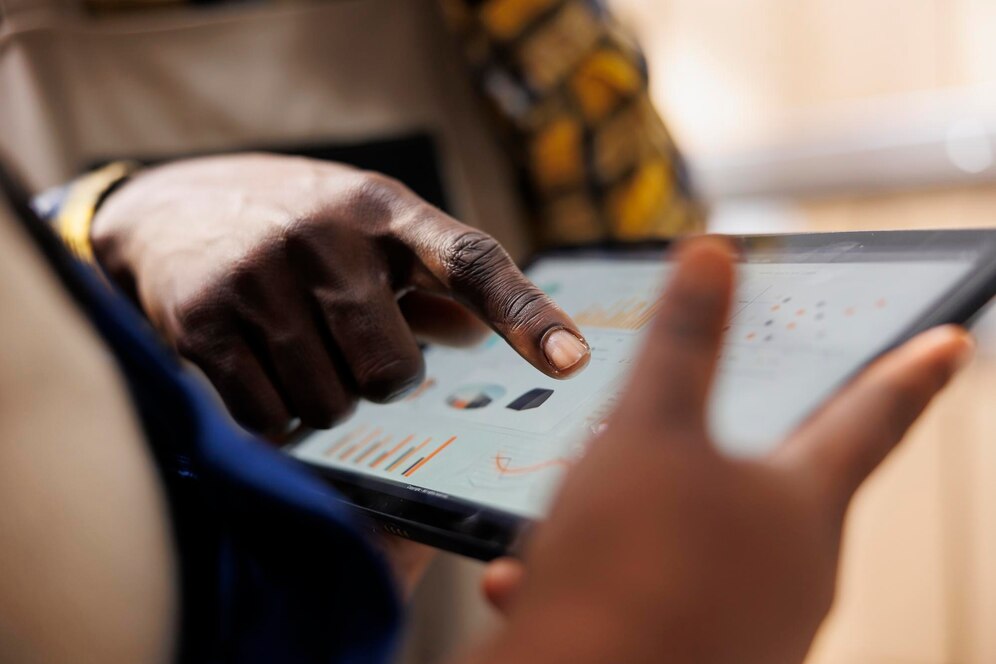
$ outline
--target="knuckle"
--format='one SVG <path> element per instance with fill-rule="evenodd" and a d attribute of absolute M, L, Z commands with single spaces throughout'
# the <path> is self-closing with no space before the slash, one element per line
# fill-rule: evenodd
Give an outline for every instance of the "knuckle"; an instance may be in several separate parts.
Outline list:
<path fill-rule="evenodd" d="M 406 195 L 409 190 L 399 181 L 380 173 L 369 171 L 358 171 L 354 180 L 348 188 L 348 197 L 351 207 L 356 214 L 375 219 L 383 219 L 388 218 L 398 199 Z"/>
<path fill-rule="evenodd" d="M 281 229 L 279 235 L 274 242 L 274 247 L 290 261 L 304 257 L 310 257 L 316 250 L 320 251 L 323 237 L 335 228 L 334 224 L 324 224 L 319 221 L 320 217 L 312 216 L 301 216 L 294 219 Z"/>
<path fill-rule="evenodd" d="M 408 190 L 406 186 L 397 179 L 376 171 L 358 171 L 358 188 L 362 191 L 375 197 L 380 197 L 386 194 L 391 195 L 397 195 Z"/>
<path fill-rule="evenodd" d="M 306 367 L 315 360 L 316 351 L 308 341 L 307 331 L 304 321 L 295 319 L 284 321 L 280 324 L 272 326 L 265 330 L 265 343 L 274 361 L 282 363 L 290 367 Z"/>
<path fill-rule="evenodd" d="M 177 352 L 182 356 L 200 365 L 211 361 L 224 352 L 231 339 L 227 326 L 221 322 L 227 319 L 227 314 L 222 307 L 211 304 L 197 304 L 189 308 L 181 309 L 176 315 L 177 323 L 172 342 Z"/>
<path fill-rule="evenodd" d="M 543 315 L 550 305 L 550 299 L 538 289 L 528 288 L 511 295 L 506 301 L 500 305 L 503 310 L 501 318 L 512 321 L 512 332 L 533 328 L 542 321 Z"/>
<path fill-rule="evenodd" d="M 377 304 L 383 300 L 383 290 L 373 283 L 355 283 L 350 285 L 323 285 L 312 289 L 312 296 L 325 317 L 330 321 L 345 324 L 357 334 L 371 333 L 376 330 L 379 310 Z"/>
<path fill-rule="evenodd" d="M 195 331 L 214 326 L 224 310 L 224 306 L 221 302 L 222 298 L 215 294 L 211 296 L 202 293 L 190 298 L 182 300 L 173 308 L 173 317 L 178 327 L 184 331 Z"/>
<path fill-rule="evenodd" d="M 243 352 L 236 351 L 219 343 L 216 348 L 208 354 L 194 360 L 203 369 L 217 389 L 222 395 L 229 394 L 240 394 L 248 361 Z"/>
<path fill-rule="evenodd" d="M 275 272 L 269 256 L 271 252 L 262 253 L 236 265 L 225 281 L 218 285 L 215 290 L 217 298 L 227 303 L 230 308 L 237 311 L 253 310 L 267 304 L 272 288 L 272 278 Z"/>
<path fill-rule="evenodd" d="M 460 234 L 449 243 L 444 251 L 443 262 L 453 286 L 474 286 L 488 280 L 508 259 L 504 251 L 497 241 L 488 234 L 474 230 L 469 230 Z"/>
<path fill-rule="evenodd" d="M 192 295 L 181 299 L 172 309 L 171 315 L 175 336 L 174 341 L 178 348 L 182 347 L 194 351 L 205 348 L 216 350 L 217 345 L 228 340 L 230 331 L 242 310 L 252 310 L 249 297 L 254 291 L 249 285 L 249 279 L 240 271 L 236 271 L 226 277 L 208 285 Z"/>

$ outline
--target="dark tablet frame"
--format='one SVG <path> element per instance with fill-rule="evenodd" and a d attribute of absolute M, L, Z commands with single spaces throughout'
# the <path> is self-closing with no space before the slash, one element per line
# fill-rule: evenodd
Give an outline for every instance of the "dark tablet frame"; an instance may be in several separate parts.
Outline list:
<path fill-rule="evenodd" d="M 944 323 L 967 324 L 996 296 L 996 228 L 977 230 L 888 231 L 738 236 L 733 237 L 747 262 L 836 263 L 911 259 L 974 258 L 973 269 L 959 282 L 923 310 L 923 315 L 912 321 L 882 352 L 894 348 L 922 331 Z M 517 554 L 532 522 L 522 516 L 411 485 L 301 461 L 332 483 L 341 493 L 345 501 L 368 518 L 376 529 L 480 560 Z M 541 257 L 590 257 L 629 260 L 663 256 L 670 244 L 666 241 L 623 244 L 605 243 L 555 248 L 538 253 L 526 264 L 526 268 Z M 306 432 L 284 447 L 288 451 L 308 437 Z M 838 389 L 865 367 L 861 364 L 839 385 Z"/>

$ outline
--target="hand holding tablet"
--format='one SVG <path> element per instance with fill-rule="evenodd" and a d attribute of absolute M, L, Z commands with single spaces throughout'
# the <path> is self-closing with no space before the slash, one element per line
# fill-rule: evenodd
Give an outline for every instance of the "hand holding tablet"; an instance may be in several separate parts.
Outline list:
<path fill-rule="evenodd" d="M 544 519 L 566 473 L 583 458 L 592 435 L 617 424 L 612 414 L 634 396 L 623 391 L 631 374 L 647 361 L 638 354 L 661 307 L 669 308 L 670 291 L 661 299 L 661 286 L 674 275 L 674 264 L 660 246 L 581 249 L 540 254 L 526 274 L 573 318 L 592 347 L 588 368 L 567 382 L 539 375 L 495 335 L 469 350 L 430 348 L 426 353 L 427 381 L 401 402 L 385 406 L 362 404 L 353 418 L 335 431 L 311 434 L 290 451 L 333 480 L 350 501 L 396 533 L 476 557 L 490 558 L 517 550 L 517 540 L 531 522 Z M 996 231 L 953 231 L 736 237 L 740 249 L 735 290 L 719 352 L 715 384 L 703 413 L 708 433 L 718 449 L 731 458 L 766 458 L 870 362 L 919 332 L 947 322 L 964 323 L 996 293 Z M 675 389 L 692 395 L 692 386 L 660 371 L 641 390 Z"/>
<path fill-rule="evenodd" d="M 526 570 L 518 586 L 492 598 L 509 616 L 507 627 L 474 661 L 483 662 L 658 662 L 664 652 L 671 662 L 800 662 L 831 603 L 844 513 L 854 491 L 892 448 L 935 395 L 972 353 L 972 341 L 960 327 L 937 327 L 880 358 L 772 452 L 757 460 L 733 459 L 718 452 L 708 431 L 707 408 L 727 319 L 733 276 L 728 250 L 718 241 L 693 242 L 681 253 L 662 308 L 645 339 L 619 407 L 567 477 L 548 515 L 525 550 Z"/>

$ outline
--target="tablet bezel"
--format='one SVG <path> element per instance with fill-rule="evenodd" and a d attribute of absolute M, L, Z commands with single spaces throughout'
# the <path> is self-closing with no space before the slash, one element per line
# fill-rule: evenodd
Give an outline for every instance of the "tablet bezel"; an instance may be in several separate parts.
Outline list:
<path fill-rule="evenodd" d="M 975 230 L 901 231 L 880 231 L 732 236 L 752 262 L 763 261 L 767 252 L 791 259 L 777 262 L 813 263 L 858 262 L 865 260 L 900 259 L 908 253 L 911 259 L 928 255 L 935 260 L 946 252 L 957 255 L 969 252 L 977 255 L 969 274 L 924 309 L 925 313 L 904 329 L 883 351 L 896 347 L 922 331 L 944 323 L 968 324 L 996 294 L 996 229 Z M 362 514 L 371 517 L 370 523 L 378 530 L 473 558 L 489 560 L 502 555 L 516 555 L 532 521 L 527 518 L 468 500 L 439 495 L 411 485 L 301 461 L 333 484 L 346 502 Z M 550 257 L 592 257 L 621 261 L 663 257 L 670 244 L 668 240 L 638 243 L 602 243 L 560 247 L 541 251 L 524 264 L 525 271 L 537 260 Z M 288 451 L 307 437 L 306 432 L 284 447 Z M 838 385 L 837 390 L 862 369 L 863 364 Z"/>

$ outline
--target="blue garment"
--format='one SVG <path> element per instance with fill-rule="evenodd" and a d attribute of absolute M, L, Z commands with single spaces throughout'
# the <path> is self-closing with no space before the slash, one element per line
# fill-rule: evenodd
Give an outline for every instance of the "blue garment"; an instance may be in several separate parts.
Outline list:
<path fill-rule="evenodd" d="M 390 656 L 399 620 L 399 605 L 384 560 L 361 533 L 361 525 L 330 487 L 300 464 L 234 426 L 158 339 L 131 304 L 110 291 L 88 268 L 74 261 L 46 226 L 16 199 L 15 205 L 33 239 L 112 352 L 127 382 L 168 497 L 182 578 L 182 614 L 179 657 L 180 662 L 298 663 L 339 662 L 364 664 L 385 661 Z"/>

